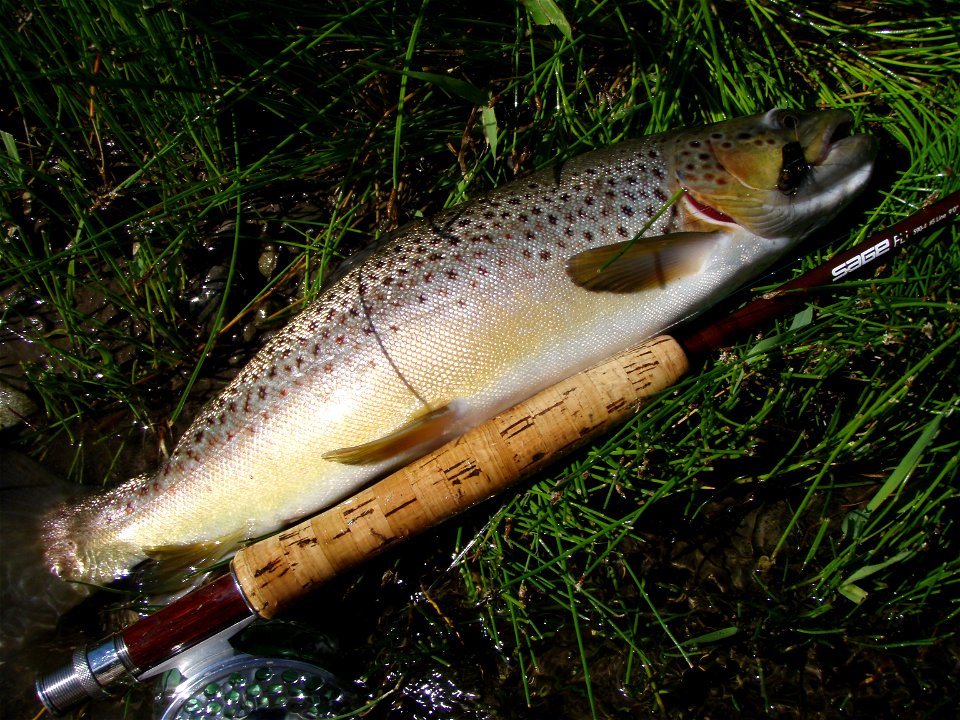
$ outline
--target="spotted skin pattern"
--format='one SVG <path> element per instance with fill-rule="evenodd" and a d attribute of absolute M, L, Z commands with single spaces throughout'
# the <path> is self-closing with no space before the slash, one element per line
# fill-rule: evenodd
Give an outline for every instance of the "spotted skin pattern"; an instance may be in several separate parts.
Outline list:
<path fill-rule="evenodd" d="M 730 161 L 736 173 L 774 178 L 773 190 L 758 193 L 729 171 L 717 156 L 753 151 L 755 140 L 775 151 L 798 135 L 779 127 L 770 113 L 698 130 L 642 138 L 595 151 L 498 188 L 473 201 L 402 228 L 384 238 L 376 252 L 347 270 L 311 305 L 275 336 L 195 420 L 167 461 L 155 475 L 136 478 L 108 492 L 57 510 L 47 523 L 48 560 L 61 577 L 103 583 L 122 576 L 146 557 L 223 555 L 244 539 L 265 534 L 337 501 L 384 472 L 423 453 L 533 393 L 682 320 L 737 286 L 799 238 L 788 232 L 762 238 L 737 224 L 728 214 L 730 188 L 740 204 L 769 206 L 783 197 L 775 188 L 780 158 L 762 162 L 755 171 Z M 679 232 L 714 232 L 716 238 L 693 274 L 655 287 L 624 294 L 579 288 L 566 273 L 568 259 L 584 250 L 633 240 L 648 223 L 644 238 Z M 396 436 L 399 440 L 349 463 L 324 456 L 344 448 L 355 448 Z M 859 175 L 819 210 L 819 215 L 834 213 L 863 182 Z M 818 126 L 836 125 L 840 119 L 811 113 L 800 122 Z M 695 202 L 680 201 L 660 210 L 681 184 Z M 403 434 L 425 417 L 432 419 L 420 433 Z M 733 132 L 732 146 L 713 150 Z M 746 186 L 753 200 L 738 199 Z M 794 221 L 809 227 L 806 215 Z"/>

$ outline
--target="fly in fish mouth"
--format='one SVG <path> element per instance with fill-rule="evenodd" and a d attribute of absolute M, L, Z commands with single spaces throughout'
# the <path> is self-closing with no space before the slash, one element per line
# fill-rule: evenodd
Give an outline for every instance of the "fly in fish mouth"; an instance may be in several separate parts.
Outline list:
<path fill-rule="evenodd" d="M 785 195 L 795 195 L 814 167 L 821 165 L 826 161 L 834 149 L 843 144 L 844 140 L 852 137 L 852 120 L 843 119 L 826 127 L 820 138 L 813 138 L 805 150 L 799 139 L 785 144 L 782 149 L 782 162 L 776 188 Z M 789 127 L 797 127 L 797 121 L 794 115 L 794 124 Z"/>
<path fill-rule="evenodd" d="M 801 145 L 797 140 L 784 145 L 782 151 L 783 161 L 777 184 L 778 189 L 785 195 L 791 195 L 795 194 L 811 170 L 811 166 L 808 164 Z"/>

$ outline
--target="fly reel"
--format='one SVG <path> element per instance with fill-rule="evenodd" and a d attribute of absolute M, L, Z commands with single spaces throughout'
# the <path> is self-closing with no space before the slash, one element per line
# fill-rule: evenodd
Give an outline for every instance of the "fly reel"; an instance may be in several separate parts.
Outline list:
<path fill-rule="evenodd" d="M 163 711 L 158 720 L 209 720 L 230 719 L 259 720 L 319 720 L 340 715 L 348 708 L 349 695 L 333 675 L 320 667 L 296 660 L 277 658 L 266 659 L 243 654 L 236 654 L 200 668 L 189 667 L 192 677 L 186 677 L 180 670 L 171 670 L 164 676 L 157 706 Z"/>

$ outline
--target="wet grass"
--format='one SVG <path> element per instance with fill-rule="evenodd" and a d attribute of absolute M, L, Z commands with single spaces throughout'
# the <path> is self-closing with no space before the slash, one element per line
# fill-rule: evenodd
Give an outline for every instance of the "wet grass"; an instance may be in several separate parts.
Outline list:
<path fill-rule="evenodd" d="M 119 3 L 13 3 L 0 33 L 4 237 L 0 238 L 0 379 L 25 390 L 40 410 L 2 437 L 78 483 L 112 483 L 156 463 L 203 401 L 322 286 L 327 269 L 380 233 L 529 171 L 617 139 L 784 105 L 848 107 L 882 145 L 874 187 L 855 208 L 757 289 L 763 291 L 960 185 L 960 53 L 957 22 L 933 3 L 563 2 L 550 24 L 552 3 L 502 3 L 486 9 L 462 3 Z M 809 308 L 716 355 L 618 432 L 520 492 L 490 504 L 325 593 L 300 615 L 350 645 L 332 661 L 378 698 L 372 717 L 700 717 L 732 713 L 791 717 L 952 716 L 958 696 L 958 545 L 958 230 L 955 224 L 888 261 L 874 276 L 846 281 Z"/>

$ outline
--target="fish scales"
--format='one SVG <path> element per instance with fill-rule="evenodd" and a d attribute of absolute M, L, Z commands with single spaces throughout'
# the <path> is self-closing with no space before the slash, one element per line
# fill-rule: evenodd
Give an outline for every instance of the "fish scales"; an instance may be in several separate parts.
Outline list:
<path fill-rule="evenodd" d="M 865 181 L 872 152 L 831 139 L 834 127 L 850 121 L 846 114 L 801 116 L 812 128 L 804 145 L 812 170 L 840 157 L 850 165 L 838 180 L 810 191 L 825 199 L 814 218 L 805 206 L 785 232 L 753 206 L 783 200 L 787 208 L 809 202 L 797 189 L 793 199 L 780 188 L 752 188 L 740 175 L 780 176 L 767 158 L 753 171 L 728 159 L 732 174 L 717 157 L 730 158 L 739 142 L 747 153 L 772 148 L 776 166 L 784 164 L 782 148 L 802 135 L 776 125 L 778 117 L 769 113 L 699 130 L 641 138 L 589 153 L 500 187 L 479 198 L 388 234 L 372 255 L 344 272 L 323 294 L 275 336 L 195 420 L 159 471 L 55 512 L 48 522 L 48 556 L 53 571 L 67 578 L 107 583 L 147 557 L 211 557 L 230 551 L 240 540 L 265 534 L 335 502 L 386 471 L 425 452 L 539 390 L 688 317 L 753 275 L 799 238 L 792 224 L 806 232 L 839 209 Z M 622 278 L 607 285 L 593 253 L 611 248 L 624 254 Z M 761 237 L 744 225 L 777 226 L 776 234 Z M 578 278 L 577 259 L 600 280 Z M 681 187 L 687 193 L 658 216 L 668 199 Z M 777 205 L 768 210 L 790 215 Z"/>

